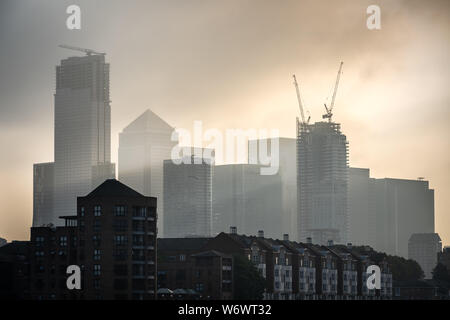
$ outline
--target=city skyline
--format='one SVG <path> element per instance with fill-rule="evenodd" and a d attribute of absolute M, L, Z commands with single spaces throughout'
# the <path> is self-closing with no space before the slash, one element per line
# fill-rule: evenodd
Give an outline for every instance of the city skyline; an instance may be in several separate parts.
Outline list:
<path fill-rule="evenodd" d="M 112 70 L 113 98 L 112 162 L 117 162 L 118 133 L 133 119 L 149 107 L 173 125 L 190 128 L 193 120 L 200 119 L 210 126 L 219 128 L 238 127 L 242 128 L 280 126 L 282 136 L 295 137 L 295 118 L 298 114 L 290 73 L 296 72 L 308 107 L 316 121 L 323 112 L 322 102 L 332 86 L 336 63 L 341 59 L 347 63 L 338 97 L 335 117 L 342 126 L 351 144 L 349 166 L 369 168 L 375 177 L 416 178 L 423 175 L 430 183 L 430 187 L 436 190 L 436 229 L 445 244 L 449 243 L 450 237 L 448 210 L 450 203 L 446 196 L 450 189 L 449 176 L 448 131 L 448 96 L 444 88 L 448 86 L 449 74 L 441 71 L 442 66 L 448 66 L 448 58 L 440 56 L 448 51 L 448 39 L 438 44 L 449 33 L 439 28 L 448 25 L 438 13 L 437 1 L 434 7 L 424 8 L 414 1 L 409 7 L 408 15 L 385 4 L 386 18 L 384 28 L 392 31 L 393 26 L 389 21 L 389 15 L 394 15 L 415 31 L 417 36 L 431 46 L 426 52 L 432 54 L 429 70 L 425 65 L 424 51 L 408 53 L 408 49 L 415 48 L 411 38 L 396 33 L 384 41 L 362 29 L 369 39 L 360 38 L 353 45 L 353 50 L 362 49 L 367 62 L 361 62 L 353 51 L 339 50 L 336 54 L 317 57 L 316 70 L 295 59 L 305 58 L 311 65 L 312 57 L 293 49 L 287 42 L 282 42 L 279 58 L 286 54 L 288 62 L 279 61 L 276 68 L 265 65 L 269 61 L 274 62 L 274 57 L 261 51 L 261 60 L 245 69 L 246 76 L 232 68 L 220 81 L 221 89 L 215 89 L 215 97 L 207 94 L 203 96 L 192 86 L 178 91 L 193 67 L 201 62 L 191 56 L 187 56 L 181 79 L 158 78 L 160 68 L 144 85 L 132 90 L 133 84 L 142 83 L 142 72 L 154 64 L 148 64 L 139 72 L 134 64 L 130 67 L 139 74 L 135 79 L 122 76 L 129 61 L 122 61 L 121 49 L 103 40 L 96 44 L 94 37 L 64 37 L 64 42 L 107 50 L 110 61 L 118 69 Z M 0 214 L 0 236 L 12 240 L 28 238 L 32 209 L 32 178 L 30 174 L 32 163 L 52 161 L 52 134 L 51 97 L 54 87 L 51 71 L 60 59 L 54 55 L 67 57 L 69 53 L 55 48 L 58 43 L 47 40 L 44 50 L 53 53 L 41 62 L 46 71 L 40 75 L 44 80 L 28 95 L 13 100 L 4 90 L 9 87 L 2 82 L 1 91 L 2 147 L 11 149 L 2 160 Z M 130 98 L 137 90 L 160 83 L 161 94 L 152 89 L 153 99 L 150 103 L 142 93 Z M 35 106 L 37 100 L 39 107 L 29 115 L 20 117 L 10 110 L 17 105 Z M 201 87 L 216 77 L 202 69 L 201 76 L 192 81 Z M 411 90 L 418 90 L 426 82 L 428 86 L 417 103 L 408 97 Z M 383 50 L 392 45 L 392 55 L 384 55 L 377 46 L 369 47 L 373 40 L 382 41 Z M 205 63 L 207 68 L 220 67 L 220 56 L 213 50 L 214 61 Z M 6 57 L 22 47 L 18 44 L 4 50 Z M 243 111 L 239 118 L 226 116 L 230 109 Z M 256 69 L 265 76 L 257 81 L 250 74 Z M 39 142 L 39 153 L 29 140 L 36 135 Z M 278 18 L 285 16 L 287 9 L 283 8 L 273 14 Z M 234 75 L 238 84 L 245 84 L 246 91 L 233 86 Z M 237 15 L 237 20 L 249 31 L 254 31 L 252 26 L 244 24 Z M 15 142 L 24 143 L 26 149 L 12 147 Z M 345 23 L 337 32 L 341 34 L 350 26 Z M 426 68 L 426 81 L 417 79 Z M 422 8 L 427 14 L 424 19 L 418 17 Z M 264 48 L 262 40 L 257 38 L 258 48 Z M 380 69 L 376 71 L 372 65 L 382 62 Z M 261 15 L 257 15 L 255 22 L 262 25 Z M 391 68 L 402 71 L 397 76 L 391 72 Z M 37 80 L 35 72 L 25 77 Z M 313 44 L 308 47 L 314 52 L 319 47 Z M 307 8 L 316 12 L 320 9 L 312 5 Z M 199 50 L 203 46 L 198 43 L 192 50 Z M 138 57 L 141 48 L 135 46 L 135 53 Z M 285 30 L 285 25 L 269 24 Z M 108 10 L 117 9 L 119 5 L 115 3 Z M 433 124 L 422 127 L 425 120 Z M 194 28 L 191 20 L 184 23 Z M 426 39 L 429 30 L 434 36 Z M 17 82 L 17 75 L 13 75 L 12 82 Z M 169 81 L 175 81 L 175 87 L 171 87 Z M 219 14 L 217 9 L 205 8 Z M 440 14 L 448 14 L 444 7 Z M 247 47 L 243 54 L 251 54 Z M 269 9 L 271 5 L 265 4 L 264 9 Z M 1 20 L 8 25 L 11 20 Z M 208 85 L 203 91 L 212 90 Z M 434 17 L 434 23 L 430 23 L 430 17 Z M 360 91 L 352 97 L 352 91 Z M 227 93 L 227 99 L 219 101 Z M 190 111 L 180 112 L 183 107 Z M 383 38 L 388 33 L 382 30 Z M 384 92 L 391 93 L 382 98 Z M 299 31 L 296 39 L 303 34 Z M 3 68 L 5 61 L 0 59 Z M 249 108 L 242 110 L 244 104 Z M 17 201 L 24 198 L 28 201 Z M 387 79 L 384 85 L 382 79 Z"/>

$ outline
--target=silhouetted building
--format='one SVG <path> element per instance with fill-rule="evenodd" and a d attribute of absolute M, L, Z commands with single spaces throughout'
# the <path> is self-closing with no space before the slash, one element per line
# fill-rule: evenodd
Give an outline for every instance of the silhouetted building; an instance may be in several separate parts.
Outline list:
<path fill-rule="evenodd" d="M 115 177 L 115 169 L 114 164 L 110 163 L 110 126 L 111 116 L 109 90 L 109 65 L 105 61 L 104 54 L 90 54 L 83 57 L 72 57 L 62 60 L 60 65 L 56 67 L 56 92 L 54 96 L 55 111 L 54 146 L 54 164 L 40 164 L 35 167 L 34 198 L 35 204 L 33 213 L 35 226 L 51 223 L 57 225 L 61 223 L 57 217 L 61 215 L 72 215 L 76 209 L 76 197 L 81 194 L 86 194 L 106 179 Z M 50 207 L 50 198 L 53 198 L 53 205 Z"/>
<path fill-rule="evenodd" d="M 376 204 L 375 179 L 370 178 L 370 169 L 354 168 L 350 167 L 348 173 L 349 173 L 348 186 L 349 229 L 349 241 L 355 245 L 369 245 L 376 248 L 377 238 L 377 223 Z"/>
<path fill-rule="evenodd" d="M 283 207 L 283 189 L 282 180 L 279 173 L 275 175 L 260 175 L 261 165 L 251 164 L 232 164 L 230 165 L 222 165 L 214 167 L 213 183 L 213 234 L 228 231 L 229 226 L 235 226 L 244 233 L 256 235 L 259 230 L 264 230 L 269 237 L 280 238 L 283 233 L 283 217 L 282 213 Z"/>
<path fill-rule="evenodd" d="M 192 151 L 192 156 L 178 159 L 185 162 L 177 164 L 170 160 L 164 160 L 164 193 L 165 213 L 164 236 L 168 238 L 176 238 L 190 236 L 204 237 L 211 235 L 212 223 L 212 183 L 213 167 L 210 162 L 211 158 L 199 158 L 194 156 Z"/>
<path fill-rule="evenodd" d="M 73 300 L 78 298 L 76 290 L 68 291 L 66 283 L 67 277 L 66 270 L 69 265 L 80 265 L 78 259 L 78 233 L 76 225 L 76 215 L 66 220 L 66 226 L 60 226 L 56 227 L 52 225 L 31 228 L 30 257 L 30 289 L 31 293 L 30 298 L 34 300 L 62 300 L 69 299 Z M 73 226 L 69 226 L 69 222 L 72 222 Z"/>
<path fill-rule="evenodd" d="M 158 239 L 158 289 L 171 289 L 175 294 L 174 299 L 178 299 L 177 294 L 181 289 L 185 291 L 185 296 L 180 298 L 186 298 L 193 294 L 199 299 L 229 300 L 233 298 L 233 259 L 231 255 L 226 254 L 213 250 L 202 250 L 202 247 L 212 238 L 169 238 L 165 239 Z"/>
<path fill-rule="evenodd" d="M 40 226 L 51 223 L 53 221 L 53 210 L 54 200 L 53 196 L 54 192 L 54 162 L 50 163 L 33 164 L 33 226 Z"/>
<path fill-rule="evenodd" d="M 418 180 L 393 179 L 389 178 L 380 179 L 370 178 L 369 169 L 349 168 L 349 211 L 350 239 L 352 243 L 360 245 L 364 244 L 369 245 L 379 251 L 404 257 L 408 257 L 408 241 L 413 233 L 434 233 L 434 190 L 430 189 L 428 181 Z"/>
<path fill-rule="evenodd" d="M 159 202 L 158 207 L 158 229 L 162 232 L 164 229 L 164 206 L 163 183 L 163 161 L 171 158 L 171 150 L 178 142 L 170 140 L 174 130 L 171 126 L 150 110 L 146 110 L 145 112 L 123 129 L 119 136 L 119 155 L 118 170 L 119 180 L 144 195 L 149 196 L 157 197 Z"/>
<path fill-rule="evenodd" d="M 0 238 L 0 247 L 1 247 L 7 244 L 7 240 L 3 238 Z"/>
<path fill-rule="evenodd" d="M 348 143 L 345 135 L 341 133 L 340 124 L 329 122 L 318 122 L 311 125 L 297 122 L 297 151 L 298 227 L 300 241 L 304 241 L 310 236 L 315 243 L 324 244 L 329 240 L 339 243 L 346 243 L 348 236 L 348 210 L 347 203 L 348 181 Z"/>
<path fill-rule="evenodd" d="M 279 238 L 283 234 L 288 234 L 292 240 L 298 240 L 297 219 L 298 214 L 297 207 L 297 186 L 296 173 L 297 169 L 296 162 L 296 138 L 276 138 L 278 145 L 278 149 L 274 147 L 274 151 L 278 151 L 278 154 L 271 154 L 272 148 L 272 139 L 249 140 L 249 163 L 252 163 L 264 165 L 260 155 L 261 150 L 258 146 L 262 143 L 267 146 L 267 159 L 271 159 L 272 165 L 277 163 L 279 167 L 277 175 L 279 176 L 281 184 L 281 210 L 277 207 L 272 214 L 280 218 L 276 223 L 281 225 L 281 230 L 277 233 L 272 235 L 269 229 L 261 225 L 261 229 L 265 230 L 268 236 Z M 269 174 L 261 177 L 262 182 L 265 180 L 272 180 L 271 184 L 275 183 Z M 273 193 L 278 193 L 278 186 L 272 185 Z M 276 161 L 274 157 L 279 157 Z M 255 156 L 252 160 L 252 154 Z M 269 185 L 270 183 L 264 183 Z"/>
<path fill-rule="evenodd" d="M 434 190 L 429 189 L 429 181 L 384 178 L 386 179 L 376 179 L 375 186 L 377 227 L 377 241 L 375 249 L 379 251 L 383 251 L 390 254 L 404 257 L 408 257 L 408 241 L 412 234 L 417 233 L 434 233 Z"/>
<path fill-rule="evenodd" d="M 438 258 L 438 262 L 446 266 L 447 270 L 450 270 L 450 248 L 449 246 L 445 246 L 447 247 L 444 247 L 441 253 L 439 253 Z"/>
<path fill-rule="evenodd" d="M 14 241 L 0 247 L 0 300 L 21 300 L 30 298 L 30 266 L 29 259 L 30 253 L 28 241 Z"/>
<path fill-rule="evenodd" d="M 33 299 L 85 299 L 90 300 L 103 299 L 128 300 L 154 299 L 156 295 L 156 243 L 157 229 L 156 198 L 144 196 L 116 180 L 107 180 L 86 196 L 77 198 L 77 215 L 61 217 L 65 220 L 65 227 L 32 227 L 31 232 L 31 290 Z M 66 284 L 67 277 L 66 268 L 73 263 L 81 267 L 81 290 L 68 290 Z"/>
<path fill-rule="evenodd" d="M 409 240 L 408 245 L 408 258 L 414 260 L 419 264 L 423 271 L 426 279 L 432 279 L 432 272 L 436 266 L 438 262 L 438 256 L 442 250 L 442 243 L 440 238 L 437 233 L 421 233 L 417 234 L 412 234 Z"/>

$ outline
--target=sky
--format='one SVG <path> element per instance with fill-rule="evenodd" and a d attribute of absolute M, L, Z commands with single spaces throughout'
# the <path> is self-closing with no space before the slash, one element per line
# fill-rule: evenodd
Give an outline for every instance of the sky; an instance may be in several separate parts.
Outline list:
<path fill-rule="evenodd" d="M 450 1 L 446 0 L 320 0 L 173 0 L 143 1 L 97 0 L 93 1 L 15 0 L 0 0 L 0 237 L 10 240 L 28 240 L 32 217 L 32 163 L 53 161 L 53 95 L 55 91 L 55 67 L 61 59 L 78 54 L 56 46 L 64 44 L 94 49 L 106 53 L 111 66 L 112 160 L 117 163 L 118 133 L 148 107 L 173 126 L 192 130 L 194 120 L 201 120 L 205 128 L 278 129 L 283 137 L 295 137 L 295 118 L 300 115 L 291 74 L 296 73 L 304 104 L 314 121 L 320 121 L 324 112 L 323 103 L 329 102 L 340 60 L 345 62 L 335 103 L 334 120 L 340 123 L 349 140 L 350 166 L 371 168 L 371 176 L 414 179 L 424 177 L 435 191 L 435 224 L 444 244 L 450 245 L 450 93 Z M 65 23 L 67 18 L 66 9 L 71 3 L 81 7 L 81 30 L 67 30 Z M 381 30 L 368 30 L 366 8 L 373 3 L 381 7 Z"/>

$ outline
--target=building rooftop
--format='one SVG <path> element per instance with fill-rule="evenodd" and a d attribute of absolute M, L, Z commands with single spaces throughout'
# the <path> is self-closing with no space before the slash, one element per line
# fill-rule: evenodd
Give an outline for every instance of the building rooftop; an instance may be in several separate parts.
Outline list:
<path fill-rule="evenodd" d="M 112 197 L 110 196 L 119 197 L 145 197 L 143 195 L 115 179 L 108 179 L 87 195 L 86 197 Z"/>
<path fill-rule="evenodd" d="M 191 251 L 200 250 L 206 245 L 208 241 L 213 238 L 158 238 L 157 243 L 158 251 L 170 251 L 187 250 Z"/>

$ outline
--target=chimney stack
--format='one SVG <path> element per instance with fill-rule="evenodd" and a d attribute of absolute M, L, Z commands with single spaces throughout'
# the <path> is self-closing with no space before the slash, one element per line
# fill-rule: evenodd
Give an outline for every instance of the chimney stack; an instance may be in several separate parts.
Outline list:
<path fill-rule="evenodd" d="M 289 241 L 289 234 L 283 234 L 283 240 L 285 241 Z"/>
<path fill-rule="evenodd" d="M 307 237 L 306 239 L 306 243 L 308 244 L 312 244 L 312 238 L 311 237 Z"/>
<path fill-rule="evenodd" d="M 258 238 L 264 238 L 264 231 L 263 230 L 259 230 L 258 233 Z"/>
<path fill-rule="evenodd" d="M 230 234 L 237 234 L 237 227 L 235 226 L 230 226 Z"/>

